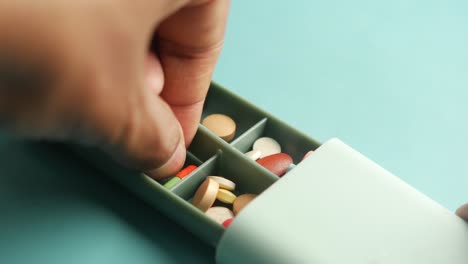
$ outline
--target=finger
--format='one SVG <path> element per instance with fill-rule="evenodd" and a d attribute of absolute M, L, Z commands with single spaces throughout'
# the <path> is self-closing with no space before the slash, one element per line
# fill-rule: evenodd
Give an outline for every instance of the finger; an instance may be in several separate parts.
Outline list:
<path fill-rule="evenodd" d="M 191 141 L 198 126 L 204 101 L 210 83 L 213 70 L 222 47 L 229 5 L 229 1 L 223 0 L 212 0 L 210 1 L 200 1 L 190 6 L 183 8 L 163 22 L 158 29 L 157 36 L 159 57 L 164 70 L 165 82 L 161 96 L 172 108 L 182 127 L 187 146 Z"/>
<path fill-rule="evenodd" d="M 125 12 L 140 20 L 145 20 L 144 24 L 148 25 L 151 24 L 153 26 L 159 23 L 166 18 L 187 4 L 191 0 L 140 0 L 136 1 L 126 1 Z M 123 7 L 120 5 L 112 5 L 119 9 Z"/>
<path fill-rule="evenodd" d="M 468 203 L 466 203 L 456 210 L 456 214 L 466 221 L 468 221 Z"/>
<path fill-rule="evenodd" d="M 71 89 L 50 89 L 46 95 L 32 97 L 25 94 L 9 98 L 19 106 L 17 111 L 8 110 L 13 116 L 15 131 L 29 137 L 41 137 L 51 139 L 70 139 L 89 144 L 98 145 L 116 159 L 130 167 L 148 170 L 151 177 L 158 178 L 174 175 L 183 165 L 185 158 L 185 146 L 181 128 L 175 116 L 170 108 L 156 93 L 162 89 L 163 82 L 160 65 L 154 57 L 148 59 L 145 79 L 146 87 L 139 89 L 131 89 L 137 85 L 130 81 L 135 75 L 126 75 L 116 82 L 110 81 L 102 81 L 101 85 L 96 85 L 91 82 L 79 83 Z M 125 91 L 124 93 L 115 88 L 114 83 L 121 84 Z M 89 76 L 96 70 L 91 70 L 83 76 Z M 115 76 L 124 76 L 123 72 Z M 88 69 L 93 67 L 82 67 Z"/>
<path fill-rule="evenodd" d="M 159 95 L 161 92 L 163 88 L 164 82 L 164 74 L 162 68 L 162 67 L 159 61 L 153 53 L 149 53 L 147 56 L 146 63 L 146 74 L 145 78 L 147 86 L 155 95 Z"/>
<path fill-rule="evenodd" d="M 144 105 L 139 109 L 135 109 L 134 113 L 129 116 L 116 141 L 100 145 L 115 158 L 128 166 L 144 170 L 150 176 L 157 179 L 163 178 L 177 173 L 184 163 L 185 159 L 185 144 L 181 128 L 177 120 L 169 106 L 161 98 L 153 96 L 153 100 L 145 100 Z M 107 138 L 107 133 L 102 135 Z"/>
<path fill-rule="evenodd" d="M 147 171 L 149 175 L 155 178 L 161 178 L 175 174 L 183 165 L 185 158 L 185 147 L 183 135 L 180 125 L 171 109 L 164 100 L 153 91 L 161 90 L 163 80 L 159 77 L 161 70 L 154 58 L 145 58 L 144 51 L 139 55 L 133 55 L 129 57 L 137 59 L 124 59 L 129 67 L 122 68 L 100 81 L 98 85 L 89 85 L 83 84 L 79 87 L 94 87 L 94 89 L 72 89 L 76 91 L 87 91 L 82 94 L 74 97 L 79 99 L 74 100 L 75 106 L 68 102 L 71 109 L 82 109 L 76 119 L 79 123 L 72 138 L 88 139 L 87 142 L 97 145 L 121 162 L 131 167 Z M 86 98 L 86 107 L 82 106 L 81 98 Z M 95 72 L 91 68 L 89 72 Z M 105 66 L 97 66 L 101 68 Z"/>
<path fill-rule="evenodd" d="M 115 146 L 123 146 L 123 149 L 111 152 L 118 155 L 120 153 L 124 154 L 119 159 L 132 165 L 138 168 L 146 168 L 147 174 L 152 177 L 158 179 L 173 175 L 181 168 L 185 160 L 185 143 L 181 127 L 175 116 L 170 108 L 163 99 L 156 95 L 162 89 L 163 81 L 161 66 L 154 56 L 148 56 L 146 67 L 145 88 L 139 104 L 142 107 L 130 116 L 130 122 L 119 143 Z"/>

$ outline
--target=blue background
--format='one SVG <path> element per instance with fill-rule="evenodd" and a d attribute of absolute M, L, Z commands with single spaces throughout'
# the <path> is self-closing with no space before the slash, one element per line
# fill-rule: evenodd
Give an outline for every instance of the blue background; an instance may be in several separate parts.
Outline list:
<path fill-rule="evenodd" d="M 214 76 L 215 80 L 320 141 L 333 137 L 338 137 L 415 187 L 451 210 L 468 200 L 467 149 L 468 121 L 466 117 L 468 110 L 468 2 L 452 0 L 440 1 L 362 1 L 247 1 L 233 1 L 224 50 Z M 174 263 L 213 262 L 214 251 L 189 233 L 106 178 L 94 169 L 59 147 L 22 141 L 2 135 L 0 141 L 0 263 Z"/>

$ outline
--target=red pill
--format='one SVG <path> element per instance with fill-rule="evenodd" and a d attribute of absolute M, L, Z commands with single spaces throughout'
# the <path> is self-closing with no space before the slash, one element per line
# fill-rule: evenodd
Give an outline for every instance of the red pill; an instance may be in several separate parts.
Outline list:
<path fill-rule="evenodd" d="M 228 228 L 234 219 L 232 218 L 228 218 L 230 219 L 225 220 L 222 224 L 225 228 Z"/>
<path fill-rule="evenodd" d="M 181 179 L 182 179 L 188 175 L 196 169 L 197 169 L 197 166 L 193 165 L 190 165 L 188 166 L 180 171 L 180 172 L 176 174 L 176 177 L 180 178 Z"/>
<path fill-rule="evenodd" d="M 270 155 L 260 159 L 256 161 L 258 163 L 270 171 L 278 176 L 282 176 L 287 172 L 288 168 L 293 162 L 292 157 L 285 153 L 278 153 L 276 154 Z"/>
<path fill-rule="evenodd" d="M 308 151 L 304 156 L 302 160 L 306 159 L 308 157 L 312 154 L 313 154 L 314 151 L 312 150 L 310 151 Z"/>

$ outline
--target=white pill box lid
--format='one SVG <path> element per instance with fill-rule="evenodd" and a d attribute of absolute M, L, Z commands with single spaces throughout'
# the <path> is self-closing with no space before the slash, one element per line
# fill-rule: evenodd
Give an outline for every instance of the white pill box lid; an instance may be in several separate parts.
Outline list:
<path fill-rule="evenodd" d="M 275 263 L 364 264 L 468 264 L 468 224 L 440 205 L 337 139 L 332 139 L 317 149 L 315 153 L 302 162 L 293 170 L 270 187 L 241 212 L 225 232 L 217 247 L 216 259 L 218 263 Z"/>

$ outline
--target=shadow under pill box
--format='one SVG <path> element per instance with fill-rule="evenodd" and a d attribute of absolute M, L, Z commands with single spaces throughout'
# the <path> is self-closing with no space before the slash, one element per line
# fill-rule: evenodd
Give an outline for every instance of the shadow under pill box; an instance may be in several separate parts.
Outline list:
<path fill-rule="evenodd" d="M 215 83 L 212 83 L 206 99 L 201 120 L 210 119 L 204 125 L 200 124 L 194 139 L 187 152 L 185 167 L 193 165 L 187 174 L 179 178 L 158 182 L 139 172 L 124 168 L 96 149 L 74 146 L 75 151 L 105 173 L 209 244 L 217 248 L 217 261 L 225 263 L 235 263 L 241 260 L 251 263 L 314 263 L 312 259 L 321 259 L 326 263 L 366 263 L 372 259 L 376 263 L 445 263 L 436 258 L 426 258 L 424 251 L 413 254 L 402 254 L 400 250 L 423 247 L 434 253 L 437 248 L 440 256 L 454 264 L 468 263 L 468 229 L 461 220 L 450 212 L 340 141 L 333 139 L 322 144 Z M 430 227 L 433 237 L 422 242 L 419 238 L 424 229 Z M 234 190 L 219 179 L 209 176 L 217 176 L 235 184 Z M 389 262 L 378 262 L 393 255 L 402 257 Z M 381 251 L 375 249 L 376 244 L 385 250 L 387 256 L 380 255 Z M 232 219 L 232 211 L 239 212 L 239 207 L 246 207 Z M 345 215 L 354 221 L 342 221 Z M 291 245 L 283 244 L 285 238 Z M 226 125 L 217 128 L 219 122 Z M 445 241 L 441 241 L 437 236 L 444 237 Z M 352 242 L 347 238 L 357 238 Z M 194 203 L 204 209 L 197 208 Z"/>

